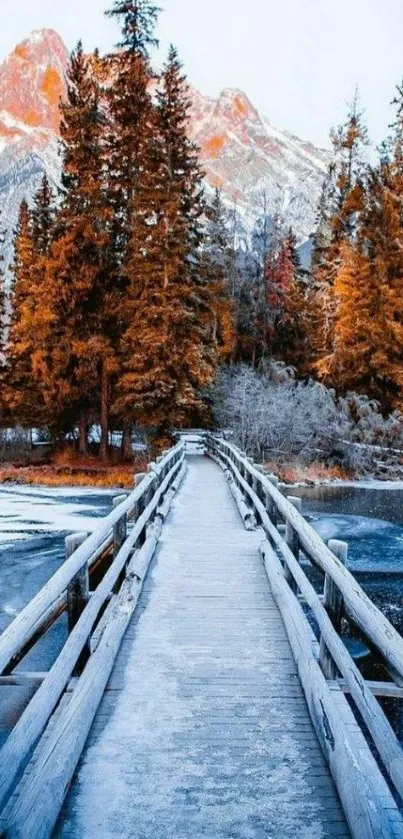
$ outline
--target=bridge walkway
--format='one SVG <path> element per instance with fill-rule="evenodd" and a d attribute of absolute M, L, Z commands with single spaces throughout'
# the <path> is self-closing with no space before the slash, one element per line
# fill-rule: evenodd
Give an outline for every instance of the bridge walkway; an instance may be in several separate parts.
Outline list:
<path fill-rule="evenodd" d="M 136 611 L 127 632 L 54 835 L 59 839 L 244 839 L 320 839 L 350 836 L 334 785 L 312 725 L 281 615 L 274 601 L 259 552 L 262 533 L 245 531 L 221 469 L 205 457 L 190 458 L 187 478 L 175 500 Z"/>

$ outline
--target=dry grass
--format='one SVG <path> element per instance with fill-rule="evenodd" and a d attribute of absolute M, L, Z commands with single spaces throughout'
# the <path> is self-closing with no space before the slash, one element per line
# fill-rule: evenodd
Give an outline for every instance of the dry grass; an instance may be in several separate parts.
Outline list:
<path fill-rule="evenodd" d="M 28 466 L 7 464 L 0 466 L 0 483 L 14 483 L 24 485 L 37 485 L 54 487 L 67 486 L 107 488 L 120 488 L 129 489 L 133 487 L 133 474 L 146 471 L 147 467 L 147 459 L 143 456 L 136 458 L 133 464 L 117 464 L 103 465 L 95 458 L 80 459 L 74 458 L 69 450 L 65 450 L 56 454 L 51 464 L 42 466 L 32 465 Z"/>
<path fill-rule="evenodd" d="M 339 467 L 330 467 L 321 463 L 317 463 L 309 465 L 299 464 L 280 464 L 272 462 L 264 464 L 267 469 L 277 475 L 282 482 L 288 484 L 293 484 L 302 482 L 309 483 L 315 483 L 319 481 L 344 480 L 350 480 L 357 476 Z"/>

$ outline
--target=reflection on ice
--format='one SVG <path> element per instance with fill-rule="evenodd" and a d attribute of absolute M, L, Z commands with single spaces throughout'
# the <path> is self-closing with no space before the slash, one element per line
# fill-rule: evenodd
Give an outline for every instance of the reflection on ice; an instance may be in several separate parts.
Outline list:
<path fill-rule="evenodd" d="M 320 535 L 324 541 L 337 538 L 349 543 L 349 563 L 353 570 L 363 570 L 403 572 L 403 527 L 384 520 L 357 516 L 317 514 L 311 516 L 311 523 Z"/>

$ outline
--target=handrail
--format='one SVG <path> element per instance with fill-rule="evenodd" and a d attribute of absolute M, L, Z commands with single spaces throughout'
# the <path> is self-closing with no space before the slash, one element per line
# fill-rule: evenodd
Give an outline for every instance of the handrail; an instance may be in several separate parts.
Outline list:
<path fill-rule="evenodd" d="M 253 479 L 261 491 L 268 494 L 282 517 L 294 528 L 298 535 L 301 548 L 314 565 L 330 577 L 342 595 L 349 618 L 353 621 L 403 679 L 403 639 L 387 618 L 371 600 L 350 572 L 331 551 L 316 532 L 296 509 L 281 493 L 270 480 L 244 457 L 235 446 L 223 440 L 209 437 L 214 440 L 217 450 L 226 453 L 232 463 L 234 458 L 245 472 Z"/>
<path fill-rule="evenodd" d="M 129 536 L 122 546 L 102 580 L 82 611 L 80 618 L 70 634 L 60 653 L 34 696 L 16 724 L 1 750 L 0 789 L 0 809 L 3 807 L 15 780 L 27 756 L 46 725 L 47 721 L 66 686 L 76 663 L 87 640 L 90 636 L 100 611 L 117 582 L 122 571 L 132 555 L 143 529 L 149 522 L 164 495 L 176 477 L 181 467 L 182 459 L 175 462 L 139 518 Z"/>
<path fill-rule="evenodd" d="M 183 454 L 184 447 L 181 441 L 164 456 L 158 464 L 153 464 L 149 473 L 121 505 L 115 509 L 104 519 L 100 525 L 56 572 L 39 592 L 16 617 L 0 636 L 0 676 L 10 666 L 20 650 L 24 648 L 28 642 L 40 629 L 46 622 L 53 607 L 61 597 L 71 582 L 101 546 L 108 537 L 113 528 L 125 514 L 130 514 L 136 506 L 151 490 L 157 476 L 162 474 L 171 464 Z"/>
<path fill-rule="evenodd" d="M 35 632 L 43 609 L 49 610 L 49 605 L 56 592 L 59 600 L 67 587 L 70 593 L 67 602 L 69 613 L 69 636 L 49 671 L 41 675 L 39 686 L 0 751 L 0 784 L 1 836 L 20 835 L 21 819 L 24 823 L 23 833 L 30 836 L 49 835 L 78 760 L 126 628 L 139 597 L 146 574 L 174 495 L 186 472 L 184 444 L 180 443 L 149 467 L 149 472 L 133 493 L 107 516 L 91 537 L 87 538 L 25 609 L 24 642 L 29 633 L 28 620 L 35 620 Z M 35 818 L 40 820 L 45 817 L 40 804 L 40 795 L 48 795 L 49 780 L 40 774 L 23 774 L 22 790 L 18 785 L 13 812 L 7 805 L 21 775 L 25 770 L 33 749 L 47 727 L 52 714 L 70 682 L 72 672 L 77 675 L 77 687 L 73 693 L 80 736 L 72 747 L 71 738 L 58 743 L 60 748 L 67 751 L 63 760 L 58 760 L 58 772 L 62 766 L 65 780 L 55 786 L 52 805 L 46 815 L 48 833 L 34 827 Z M 93 593 L 88 592 L 88 568 L 91 556 L 97 555 L 111 529 L 126 521 L 128 513 L 137 510 L 134 525 L 117 546 L 108 568 Z M 11 624 L 12 633 L 6 631 L 5 655 L 15 654 L 21 642 L 21 621 Z M 108 617 L 94 645 L 94 630 L 108 600 L 110 601 L 105 613 Z M 31 800 L 29 793 L 30 779 L 36 777 L 38 791 Z M 80 688 L 89 704 L 87 714 L 83 712 Z M 71 588 L 78 585 L 77 599 L 72 605 Z M 73 607 L 75 619 L 70 622 Z M 52 773 L 52 783 L 56 775 L 55 769 Z"/>
<path fill-rule="evenodd" d="M 357 622 L 381 652 L 388 663 L 396 667 L 403 655 L 403 640 L 385 617 L 375 606 L 337 557 L 329 549 L 296 509 L 279 491 L 271 481 L 233 445 L 212 435 L 205 435 L 206 450 L 225 470 L 241 495 L 246 498 L 267 537 L 261 548 L 266 570 L 280 609 L 284 608 L 283 620 L 290 621 L 290 631 L 294 638 L 293 649 L 298 659 L 298 669 L 315 727 L 338 786 L 340 785 L 340 767 L 345 759 L 342 753 L 336 761 L 325 739 L 321 738 L 322 726 L 317 716 L 317 699 L 313 692 L 312 683 L 316 683 L 316 690 L 322 693 L 323 702 L 333 713 L 331 697 L 324 695 L 318 672 L 329 689 L 336 683 L 327 677 L 325 662 L 314 656 L 309 677 L 306 672 L 307 660 L 311 654 L 309 644 L 303 644 L 301 635 L 304 624 L 309 627 L 296 595 L 299 590 L 316 619 L 325 648 L 344 680 L 345 685 L 366 726 L 392 785 L 390 793 L 395 789 L 403 799 L 403 750 L 380 704 L 356 665 L 332 622 L 326 609 L 299 562 L 300 547 L 310 560 L 326 574 L 327 580 L 332 580 L 347 602 L 350 614 L 357 615 Z M 359 777 L 363 821 L 358 836 L 394 835 L 384 831 L 385 827 L 371 822 L 368 792 L 364 778 Z M 272 520 L 273 506 L 285 521 L 289 532 L 295 538 L 286 541 Z M 354 802 L 343 787 L 340 792 L 347 814 L 355 825 Z M 381 628 L 366 623 L 369 619 L 373 622 L 378 619 Z M 351 775 L 355 773 L 354 760 L 350 766 Z M 362 608 L 357 610 L 356 599 Z M 285 564 L 282 568 L 278 555 Z M 300 637 L 295 637 L 296 626 Z"/>

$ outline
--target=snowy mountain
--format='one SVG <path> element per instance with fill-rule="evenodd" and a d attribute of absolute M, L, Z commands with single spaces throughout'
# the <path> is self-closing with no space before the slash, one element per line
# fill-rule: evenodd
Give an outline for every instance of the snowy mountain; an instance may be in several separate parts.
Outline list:
<path fill-rule="evenodd" d="M 279 210 L 294 228 L 300 240 L 305 241 L 312 230 L 316 205 L 327 162 L 327 153 L 285 132 L 275 129 L 268 120 L 261 116 L 241 91 L 225 89 L 217 99 L 209 98 L 192 89 L 191 135 L 201 149 L 202 162 L 209 188 L 219 186 L 228 204 L 236 207 L 241 219 L 249 227 L 265 210 L 270 216 Z M 30 198 L 37 189 L 45 170 L 56 187 L 60 171 L 58 155 L 58 102 L 65 89 L 64 75 L 68 59 L 67 49 L 56 32 L 46 29 L 33 32 L 29 38 L 17 46 L 0 67 L 0 205 L 3 226 L 7 229 L 6 258 L 10 256 L 12 235 L 22 197 Z"/>

